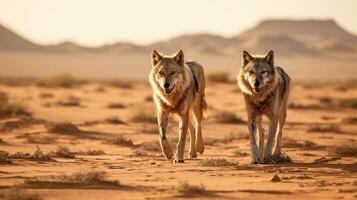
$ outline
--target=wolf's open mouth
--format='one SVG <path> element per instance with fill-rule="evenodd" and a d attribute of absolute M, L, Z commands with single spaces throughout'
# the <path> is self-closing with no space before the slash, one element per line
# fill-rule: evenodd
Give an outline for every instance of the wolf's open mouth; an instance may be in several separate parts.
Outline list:
<path fill-rule="evenodd" d="M 170 89 L 165 89 L 165 93 L 167 94 L 171 93 L 171 92 L 175 86 L 174 84 Z"/>
<path fill-rule="evenodd" d="M 253 88 L 253 92 L 257 93 L 261 91 L 261 88 Z"/>

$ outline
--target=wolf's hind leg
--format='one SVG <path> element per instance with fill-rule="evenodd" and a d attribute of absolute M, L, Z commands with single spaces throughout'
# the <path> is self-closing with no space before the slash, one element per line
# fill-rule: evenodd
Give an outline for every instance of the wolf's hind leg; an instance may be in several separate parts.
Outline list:
<path fill-rule="evenodd" d="M 196 144 L 195 145 L 196 141 L 196 136 L 194 122 L 195 124 L 193 117 L 191 117 L 190 120 L 189 128 L 190 136 L 190 144 L 189 157 L 191 158 L 195 158 L 197 157 Z"/>
<path fill-rule="evenodd" d="M 278 128 L 278 133 L 276 139 L 276 143 L 274 153 L 275 156 L 279 156 L 281 153 L 281 146 L 282 130 L 285 123 L 286 117 L 286 111 L 285 114 L 284 112 L 280 118 Z"/>
<path fill-rule="evenodd" d="M 252 159 L 251 164 L 258 164 L 260 163 L 259 154 L 258 148 L 256 140 L 256 130 L 257 132 L 256 122 L 250 119 L 249 118 L 248 125 L 248 126 L 250 134 L 250 139 L 251 153 Z"/>
<path fill-rule="evenodd" d="M 160 141 L 161 149 L 163 154 L 167 159 L 171 159 L 173 155 L 173 152 L 170 144 L 166 136 L 167 129 L 168 123 L 168 113 L 162 112 L 158 112 L 157 117 L 158 117 L 158 121 Z"/>
<path fill-rule="evenodd" d="M 202 107 L 200 106 L 195 106 L 193 112 L 194 110 L 194 114 L 196 122 L 195 126 L 196 140 L 196 146 L 197 150 L 201 155 L 204 151 L 204 144 L 202 136 L 201 125 L 202 118 L 203 114 Z"/>
<path fill-rule="evenodd" d="M 173 162 L 176 163 L 183 163 L 184 161 L 184 153 L 185 147 L 186 135 L 188 130 L 189 122 L 189 115 L 187 112 L 183 117 L 182 115 L 179 124 L 180 131 L 179 134 L 179 141 L 178 141 L 176 154 Z"/>

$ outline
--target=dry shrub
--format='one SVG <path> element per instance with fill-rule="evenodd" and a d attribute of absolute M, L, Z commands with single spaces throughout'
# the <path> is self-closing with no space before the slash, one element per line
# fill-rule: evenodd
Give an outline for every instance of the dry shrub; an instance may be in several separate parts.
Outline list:
<path fill-rule="evenodd" d="M 120 186 L 120 182 L 119 181 L 107 180 L 106 177 L 106 172 L 102 171 L 89 171 L 85 172 L 78 172 L 68 175 L 62 175 L 52 176 L 33 178 L 29 178 L 25 180 L 25 184 L 33 186 L 40 186 L 47 187 L 59 185 L 70 185 L 74 186 L 79 185 L 103 185 Z"/>
<path fill-rule="evenodd" d="M 206 77 L 207 81 L 212 82 L 225 83 L 229 83 L 231 82 L 229 78 L 229 72 L 225 71 L 212 71 L 214 72 L 210 72 L 206 74 Z"/>
<path fill-rule="evenodd" d="M 188 182 L 183 182 L 176 186 L 176 188 L 177 192 L 184 196 L 203 196 L 212 195 L 212 193 L 206 190 L 203 184 L 199 185 L 193 185 L 186 183 Z"/>
<path fill-rule="evenodd" d="M 0 118 L 22 117 L 27 117 L 32 115 L 22 103 L 14 102 L 10 102 L 7 94 L 3 92 L 0 92 Z"/>
<path fill-rule="evenodd" d="M 233 153 L 234 156 L 241 157 L 246 157 L 250 155 L 249 153 L 248 155 L 248 153 L 237 150 L 236 149 Z"/>
<path fill-rule="evenodd" d="M 79 86 L 85 83 L 83 80 L 79 80 L 69 75 L 65 74 L 56 74 L 58 75 L 54 75 L 42 78 L 37 81 L 37 85 L 43 87 L 51 87 L 49 88 L 57 87 L 70 88 L 74 88 Z"/>
<path fill-rule="evenodd" d="M 314 124 L 310 126 L 307 131 L 310 132 L 324 133 L 328 132 L 335 133 L 341 133 L 343 132 L 340 127 L 336 124 L 324 125 Z"/>
<path fill-rule="evenodd" d="M 48 123 L 46 124 L 47 132 L 54 133 L 68 134 L 81 132 L 81 130 L 75 125 L 69 122 L 64 122 L 60 123 Z"/>
<path fill-rule="evenodd" d="M 110 86 L 124 89 L 129 89 L 133 88 L 133 82 L 131 81 L 126 80 L 122 80 L 114 79 L 116 80 L 112 80 L 107 83 L 110 85 Z"/>
<path fill-rule="evenodd" d="M 10 158 L 10 154 L 8 152 L 0 150 L 0 163 L 3 164 L 8 164 L 12 163 Z"/>
<path fill-rule="evenodd" d="M 27 143 L 36 144 L 52 144 L 56 142 L 57 140 L 57 138 L 50 136 L 34 137 L 36 136 L 28 136 L 27 139 Z"/>
<path fill-rule="evenodd" d="M 92 156 L 99 155 L 104 155 L 106 154 L 103 150 L 99 149 L 97 150 L 88 150 L 84 152 L 78 152 L 79 155 L 88 155 Z"/>
<path fill-rule="evenodd" d="M 158 140 L 155 140 L 151 141 L 145 142 L 141 144 L 140 143 L 140 148 L 144 150 L 156 152 L 160 152 L 161 151 L 161 147 L 159 142 Z"/>
<path fill-rule="evenodd" d="M 3 131 L 7 132 L 11 131 L 15 129 L 25 128 L 34 125 L 36 125 L 45 123 L 45 120 L 40 119 L 26 116 L 27 117 L 23 117 L 16 119 L 8 120 L 4 122 L 0 125 L 0 130 Z"/>
<path fill-rule="evenodd" d="M 112 109 L 122 109 L 127 107 L 123 104 L 121 103 L 120 103 L 109 103 L 107 106 L 107 108 Z"/>
<path fill-rule="evenodd" d="M 232 166 L 237 167 L 238 165 L 238 163 L 236 162 L 232 162 L 225 160 L 227 159 L 216 158 L 214 159 L 208 159 L 200 161 L 199 165 L 205 167 L 219 167 Z"/>
<path fill-rule="evenodd" d="M 70 151 L 70 149 L 68 147 L 64 146 L 58 146 L 54 154 L 56 156 L 54 157 L 69 158 L 75 158 L 75 156 L 74 152 Z"/>
<path fill-rule="evenodd" d="M 357 117 L 353 116 L 351 116 L 344 118 L 342 121 L 342 123 L 349 124 L 357 124 Z"/>
<path fill-rule="evenodd" d="M 117 117 L 116 116 L 112 116 L 107 118 L 104 120 L 104 121 L 111 124 L 127 124 L 125 122 L 121 120 Z"/>
<path fill-rule="evenodd" d="M 27 160 L 36 161 L 55 161 L 53 157 L 54 157 L 54 153 L 53 152 L 47 153 L 43 153 L 39 146 L 37 146 L 35 151 L 33 154 L 21 152 L 17 152 L 13 154 L 9 154 L 9 159 Z"/>
<path fill-rule="evenodd" d="M 41 200 L 42 198 L 38 195 L 34 193 L 27 192 L 21 189 L 17 188 L 13 188 L 3 194 L 4 200 Z"/>
<path fill-rule="evenodd" d="M 130 106 L 129 111 L 130 111 L 129 116 L 130 121 L 135 122 L 152 123 L 156 123 L 157 121 L 156 116 L 156 112 L 153 104 L 151 104 L 137 103 L 137 104 Z"/>
<path fill-rule="evenodd" d="M 132 152 L 132 156 L 135 157 L 145 157 L 150 155 L 145 152 L 147 151 L 140 150 L 136 150 Z"/>
<path fill-rule="evenodd" d="M 333 154 L 334 155 L 340 156 L 353 157 L 357 157 L 357 146 L 352 144 L 351 145 L 337 146 L 333 147 L 329 149 L 329 153 Z"/>
<path fill-rule="evenodd" d="M 357 99 L 353 98 L 349 98 L 351 99 L 340 99 L 339 102 L 339 106 L 345 108 L 357 109 Z"/>
<path fill-rule="evenodd" d="M 305 140 L 301 143 L 300 143 L 295 140 L 286 138 L 287 139 L 283 139 L 282 143 L 282 147 L 285 148 L 290 148 L 307 149 L 321 149 L 325 147 L 323 146 L 319 145 L 314 142 Z"/>
<path fill-rule="evenodd" d="M 110 144 L 112 144 L 122 146 L 129 147 L 133 147 L 135 146 L 132 140 L 128 139 L 121 135 L 120 135 L 114 139 L 106 141 Z"/>
<path fill-rule="evenodd" d="M 213 116 L 212 117 L 214 121 L 219 123 L 236 124 L 244 124 L 245 122 L 234 113 L 229 111 L 219 111 Z"/>
<path fill-rule="evenodd" d="M 55 96 L 51 93 L 47 93 L 43 92 L 45 93 L 41 93 L 40 92 L 39 97 L 45 99 L 49 98 L 53 98 Z"/>
<path fill-rule="evenodd" d="M 64 99 L 60 100 L 59 100 L 55 103 L 60 106 L 80 106 L 80 102 L 81 102 L 79 98 L 75 96 L 70 95 L 70 96 L 65 97 Z"/>

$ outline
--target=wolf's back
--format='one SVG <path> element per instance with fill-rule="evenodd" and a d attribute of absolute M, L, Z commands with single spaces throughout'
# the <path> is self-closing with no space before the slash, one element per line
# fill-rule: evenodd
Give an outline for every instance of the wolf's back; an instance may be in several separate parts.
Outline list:
<path fill-rule="evenodd" d="M 208 108 L 207 103 L 205 99 L 205 81 L 204 70 L 202 65 L 194 61 L 187 61 L 186 64 L 190 69 L 194 77 L 195 84 L 197 84 L 197 91 L 201 96 L 201 103 L 202 113 L 204 117 L 207 117 L 207 112 Z"/>

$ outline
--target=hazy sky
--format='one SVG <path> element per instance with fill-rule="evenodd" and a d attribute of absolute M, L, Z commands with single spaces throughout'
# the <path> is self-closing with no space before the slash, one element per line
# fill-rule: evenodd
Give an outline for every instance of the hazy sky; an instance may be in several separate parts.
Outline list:
<path fill-rule="evenodd" d="M 44 44 L 60 42 L 66 40 L 74 41 L 83 45 L 99 45 L 116 41 L 127 41 L 144 44 L 159 40 L 169 38 L 184 33 L 210 32 L 230 36 L 238 33 L 254 25 L 265 18 L 283 18 L 298 19 L 313 18 L 322 19 L 333 18 L 344 28 L 356 34 L 357 30 L 357 0 L 260 0 L 151 0 L 0 0 L 0 23 L 14 30 L 24 36 L 36 42 Z"/>

